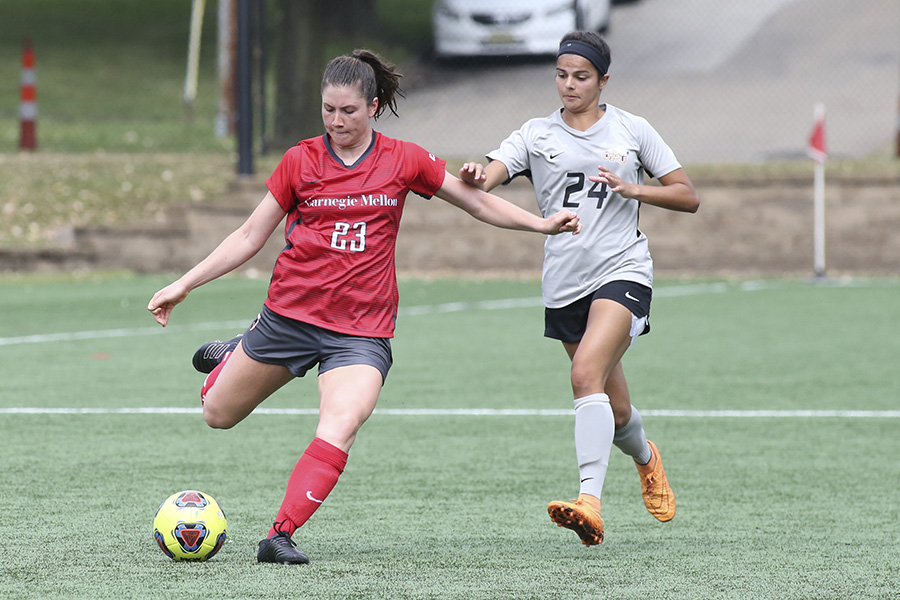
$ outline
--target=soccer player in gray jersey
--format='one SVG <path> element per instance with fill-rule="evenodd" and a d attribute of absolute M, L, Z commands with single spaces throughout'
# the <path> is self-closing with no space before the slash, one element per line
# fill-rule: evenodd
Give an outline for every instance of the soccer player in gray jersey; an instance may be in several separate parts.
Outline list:
<path fill-rule="evenodd" d="M 581 481 L 577 499 L 551 502 L 547 509 L 553 521 L 576 532 L 587 547 L 603 542 L 600 500 L 612 444 L 634 459 L 641 480 L 643 498 L 648 511 L 661 522 L 674 518 L 676 500 L 667 480 L 658 448 L 646 439 L 640 413 L 632 406 L 621 359 L 636 337 L 649 331 L 649 314 L 652 291 L 652 264 L 647 239 L 638 227 L 638 214 L 642 203 L 691 214 L 700 207 L 696 191 L 672 151 L 646 120 L 600 101 L 600 94 L 609 81 L 610 50 L 597 33 L 576 31 L 563 36 L 557 59 L 556 82 L 563 107 L 547 117 L 530 120 L 487 155 L 489 164 L 466 163 L 460 171 L 461 179 L 486 191 L 519 175 L 527 175 L 534 185 L 538 206 L 544 216 L 567 207 L 578 214 L 583 225 L 581 236 L 555 236 L 546 238 L 542 282 L 545 311 L 545 336 L 561 341 L 571 360 L 571 383 L 574 395 L 576 455 Z M 644 174 L 657 178 L 661 185 L 644 185 Z"/>

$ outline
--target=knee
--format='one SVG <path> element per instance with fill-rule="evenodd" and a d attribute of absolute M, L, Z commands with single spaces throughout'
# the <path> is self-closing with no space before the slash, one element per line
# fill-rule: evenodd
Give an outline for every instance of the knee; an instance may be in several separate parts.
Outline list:
<path fill-rule="evenodd" d="M 215 408 L 215 405 L 205 402 L 203 408 L 203 414 L 206 424 L 210 427 L 216 429 L 229 429 L 235 426 L 238 422 L 222 411 Z"/>
<path fill-rule="evenodd" d="M 359 418 L 349 415 L 342 415 L 340 416 L 329 416 L 324 418 L 320 417 L 320 421 L 317 428 L 316 436 L 346 451 L 351 447 L 359 430 L 363 423 Z"/>
<path fill-rule="evenodd" d="M 596 369 L 588 368 L 578 363 L 573 362 L 570 376 L 573 393 L 576 398 L 603 391 L 603 382 Z"/>
<path fill-rule="evenodd" d="M 343 445 L 350 446 L 355 439 L 358 432 L 364 421 L 354 415 L 347 415 L 342 418 L 332 423 L 333 431 L 337 438 Z"/>

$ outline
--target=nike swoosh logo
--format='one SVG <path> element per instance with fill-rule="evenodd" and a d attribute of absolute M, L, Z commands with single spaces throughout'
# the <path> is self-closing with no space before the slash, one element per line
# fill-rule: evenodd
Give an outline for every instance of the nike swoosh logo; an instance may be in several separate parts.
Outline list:
<path fill-rule="evenodd" d="M 626 291 L 625 296 L 626 298 L 636 302 L 640 302 L 640 300 L 632 295 L 631 296 L 630 292 Z"/>
<path fill-rule="evenodd" d="M 586 481 L 593 479 L 595 479 L 592 477 L 588 477 L 583 479 L 579 482 L 584 483 Z"/>
<path fill-rule="evenodd" d="M 552 160 L 554 159 L 563 153 L 564 152 L 557 152 L 557 153 L 549 155 L 549 159 Z"/>
<path fill-rule="evenodd" d="M 316 498 L 312 495 L 311 491 L 307 491 L 306 496 L 309 500 L 320 504 L 324 502 L 324 500 L 320 500 Z"/>

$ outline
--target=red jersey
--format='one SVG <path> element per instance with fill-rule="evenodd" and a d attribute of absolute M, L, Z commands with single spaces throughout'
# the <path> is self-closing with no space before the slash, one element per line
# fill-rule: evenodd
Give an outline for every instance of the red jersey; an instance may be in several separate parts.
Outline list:
<path fill-rule="evenodd" d="M 443 184 L 446 163 L 417 145 L 374 133 L 371 146 L 354 165 L 346 166 L 333 152 L 325 135 L 305 140 L 288 150 L 265 184 L 287 214 L 285 230 L 286 246 L 277 258 L 265 305 L 280 315 L 341 333 L 371 337 L 392 337 L 399 299 L 395 271 L 395 244 L 405 199 L 410 190 L 430 198 Z"/>

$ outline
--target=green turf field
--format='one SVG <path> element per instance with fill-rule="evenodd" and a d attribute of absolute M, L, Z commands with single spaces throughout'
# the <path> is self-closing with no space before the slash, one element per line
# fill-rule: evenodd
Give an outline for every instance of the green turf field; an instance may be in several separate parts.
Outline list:
<path fill-rule="evenodd" d="M 306 567 L 258 565 L 254 553 L 281 500 L 289 472 L 314 433 L 315 379 L 295 381 L 232 431 L 210 431 L 199 413 L 198 391 L 202 377 L 189 366 L 192 351 L 205 340 L 235 334 L 256 314 L 267 282 L 225 278 L 195 292 L 161 331 L 144 308 L 152 293 L 167 282 L 164 278 L 111 275 L 68 279 L 0 278 L 0 598 L 212 598 L 579 599 L 583 598 L 798 599 L 898 598 L 900 565 L 898 492 L 900 440 L 897 361 L 900 350 L 900 280 L 860 280 L 814 284 L 806 282 L 661 282 L 654 293 L 653 331 L 630 350 L 624 363 L 649 436 L 660 446 L 678 501 L 678 514 L 670 524 L 659 524 L 644 510 L 633 465 L 614 449 L 603 499 L 607 541 L 591 550 L 547 519 L 545 503 L 577 493 L 566 357 L 558 344 L 542 338 L 542 313 L 536 281 L 403 280 L 394 364 L 376 413 L 362 429 L 345 472 L 330 498 L 295 538 L 312 560 Z M 151 534 L 155 507 L 171 493 L 188 487 L 209 492 L 222 504 L 229 519 L 229 541 L 208 563 L 174 563 L 160 552 Z"/>

